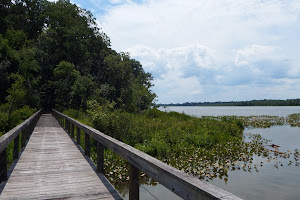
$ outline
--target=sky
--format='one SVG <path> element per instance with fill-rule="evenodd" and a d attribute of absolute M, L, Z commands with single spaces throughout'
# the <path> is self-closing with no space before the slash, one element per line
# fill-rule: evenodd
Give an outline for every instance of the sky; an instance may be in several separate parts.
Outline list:
<path fill-rule="evenodd" d="M 300 98 L 300 0 L 295 0 L 71 0 L 72 3 L 91 11 L 96 18 L 98 26 L 110 37 L 112 48 L 119 52 L 129 52 L 132 58 L 141 62 L 145 71 L 151 73 L 154 79 L 152 90 L 157 94 L 156 103 L 212 102 L 217 101 L 235 101 L 259 99 L 287 99 Z"/>

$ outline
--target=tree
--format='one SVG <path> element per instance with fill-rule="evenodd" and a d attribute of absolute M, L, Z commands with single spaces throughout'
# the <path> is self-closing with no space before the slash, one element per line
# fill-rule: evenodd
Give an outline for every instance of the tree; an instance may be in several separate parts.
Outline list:
<path fill-rule="evenodd" d="M 25 97 L 26 93 L 26 90 L 24 86 L 25 78 L 18 74 L 11 74 L 10 77 L 12 79 L 16 81 L 12 84 L 11 88 L 8 89 L 8 95 L 6 98 L 7 101 L 9 105 L 8 119 L 10 119 L 12 112 L 17 108 L 24 104 Z"/>
<path fill-rule="evenodd" d="M 26 104 L 30 106 L 31 107 L 38 107 L 40 102 L 39 91 L 39 87 L 40 79 L 39 72 L 40 68 L 39 64 L 36 59 L 36 49 L 33 47 L 26 47 L 24 46 L 19 52 L 18 50 L 19 60 L 19 73 L 26 79 L 25 84 L 24 82 L 27 91 L 26 96 L 27 96 L 26 100 Z"/>
<path fill-rule="evenodd" d="M 95 99 L 101 103 L 111 102 L 118 108 L 133 112 L 149 108 L 155 95 L 150 89 L 152 77 L 149 73 L 145 73 L 142 66 L 138 61 L 131 59 L 129 53 L 118 53 L 110 48 L 110 39 L 96 26 L 96 21 L 90 12 L 80 8 L 75 5 L 63 0 L 59 0 L 55 2 L 49 2 L 45 0 L 17 0 L 13 1 L 3 0 L 0 4 L 0 25 L 4 24 L 0 29 L 0 103 L 2 104 L 9 100 L 11 105 L 16 105 L 12 99 L 8 89 L 16 87 L 14 80 L 7 77 L 11 74 L 17 74 L 22 77 L 24 90 L 27 97 L 22 103 L 33 107 L 41 106 L 46 109 L 56 108 L 61 110 L 69 108 L 86 109 L 86 101 Z M 5 100 L 9 94 L 11 97 Z"/>
<path fill-rule="evenodd" d="M 10 81 L 9 76 L 12 73 L 17 73 L 18 56 L 16 51 L 12 48 L 11 48 L 9 44 L 9 40 L 5 39 L 0 33 L 0 103 L 4 103 L 5 99 L 7 95 L 7 90 L 10 86 L 11 85 Z"/>
<path fill-rule="evenodd" d="M 81 108 L 85 110 L 87 107 L 87 101 L 92 95 L 95 91 L 96 87 L 96 83 L 92 81 L 90 77 L 84 76 L 78 76 L 75 82 L 72 87 L 71 98 L 71 103 L 73 108 L 79 109 Z"/>
<path fill-rule="evenodd" d="M 0 3 L 0 34 L 2 34 L 6 31 L 7 27 L 8 26 L 6 17 L 7 17 L 9 13 L 9 9 L 12 3 L 11 4 L 11 0 L 1 0 Z"/>
<path fill-rule="evenodd" d="M 75 69 L 75 65 L 71 63 L 65 61 L 61 61 L 54 70 L 54 75 L 55 83 L 54 81 L 55 91 L 55 99 L 56 107 L 61 110 L 65 109 L 70 108 L 72 87 L 78 78 L 79 76 L 79 72 Z"/>

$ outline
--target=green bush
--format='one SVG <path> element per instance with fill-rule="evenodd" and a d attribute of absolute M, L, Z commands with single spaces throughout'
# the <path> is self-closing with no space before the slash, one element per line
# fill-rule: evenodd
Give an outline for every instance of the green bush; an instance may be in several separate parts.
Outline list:
<path fill-rule="evenodd" d="M 35 110 L 37 109 L 30 108 L 30 107 L 26 105 L 19 109 L 14 110 L 11 115 L 9 119 L 8 115 L 8 111 L 9 107 L 7 104 L 2 104 L 0 107 L 0 136 L 4 134 L 6 132 L 10 130 L 16 126 L 21 123 L 28 118 L 37 111 Z"/>
<path fill-rule="evenodd" d="M 21 108 L 14 111 L 11 116 L 8 123 L 10 129 L 14 128 L 15 126 L 21 123 L 32 115 L 38 110 L 36 109 L 30 108 L 30 107 L 26 105 Z"/>

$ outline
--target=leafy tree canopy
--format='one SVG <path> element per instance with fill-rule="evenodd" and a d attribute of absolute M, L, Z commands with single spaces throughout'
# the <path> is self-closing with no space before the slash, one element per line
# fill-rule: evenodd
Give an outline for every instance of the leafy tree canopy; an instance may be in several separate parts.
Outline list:
<path fill-rule="evenodd" d="M 21 108 L 26 105 L 32 108 L 43 108 L 48 109 L 55 108 L 61 110 L 70 108 L 86 110 L 88 100 L 93 100 L 99 103 L 112 105 L 116 108 L 131 112 L 138 112 L 149 108 L 156 95 L 150 90 L 151 86 L 152 76 L 144 71 L 140 62 L 130 58 L 128 53 L 118 53 L 111 49 L 109 37 L 98 28 L 94 17 L 90 12 L 66 1 L 62 0 L 51 2 L 44 0 L 1 0 L 0 6 L 0 103 L 9 110 L 9 116 L 13 113 L 15 109 Z"/>

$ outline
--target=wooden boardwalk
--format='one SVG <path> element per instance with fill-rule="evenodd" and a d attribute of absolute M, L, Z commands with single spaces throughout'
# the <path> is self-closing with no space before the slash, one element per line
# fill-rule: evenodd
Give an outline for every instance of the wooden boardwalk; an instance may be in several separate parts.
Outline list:
<path fill-rule="evenodd" d="M 39 120 L 29 141 L 17 164 L 5 186 L 0 196 L 0 200 L 15 199 L 99 199 L 122 199 L 102 174 L 96 173 L 88 161 L 82 153 L 77 147 L 65 131 L 51 114 L 43 114 Z"/>

